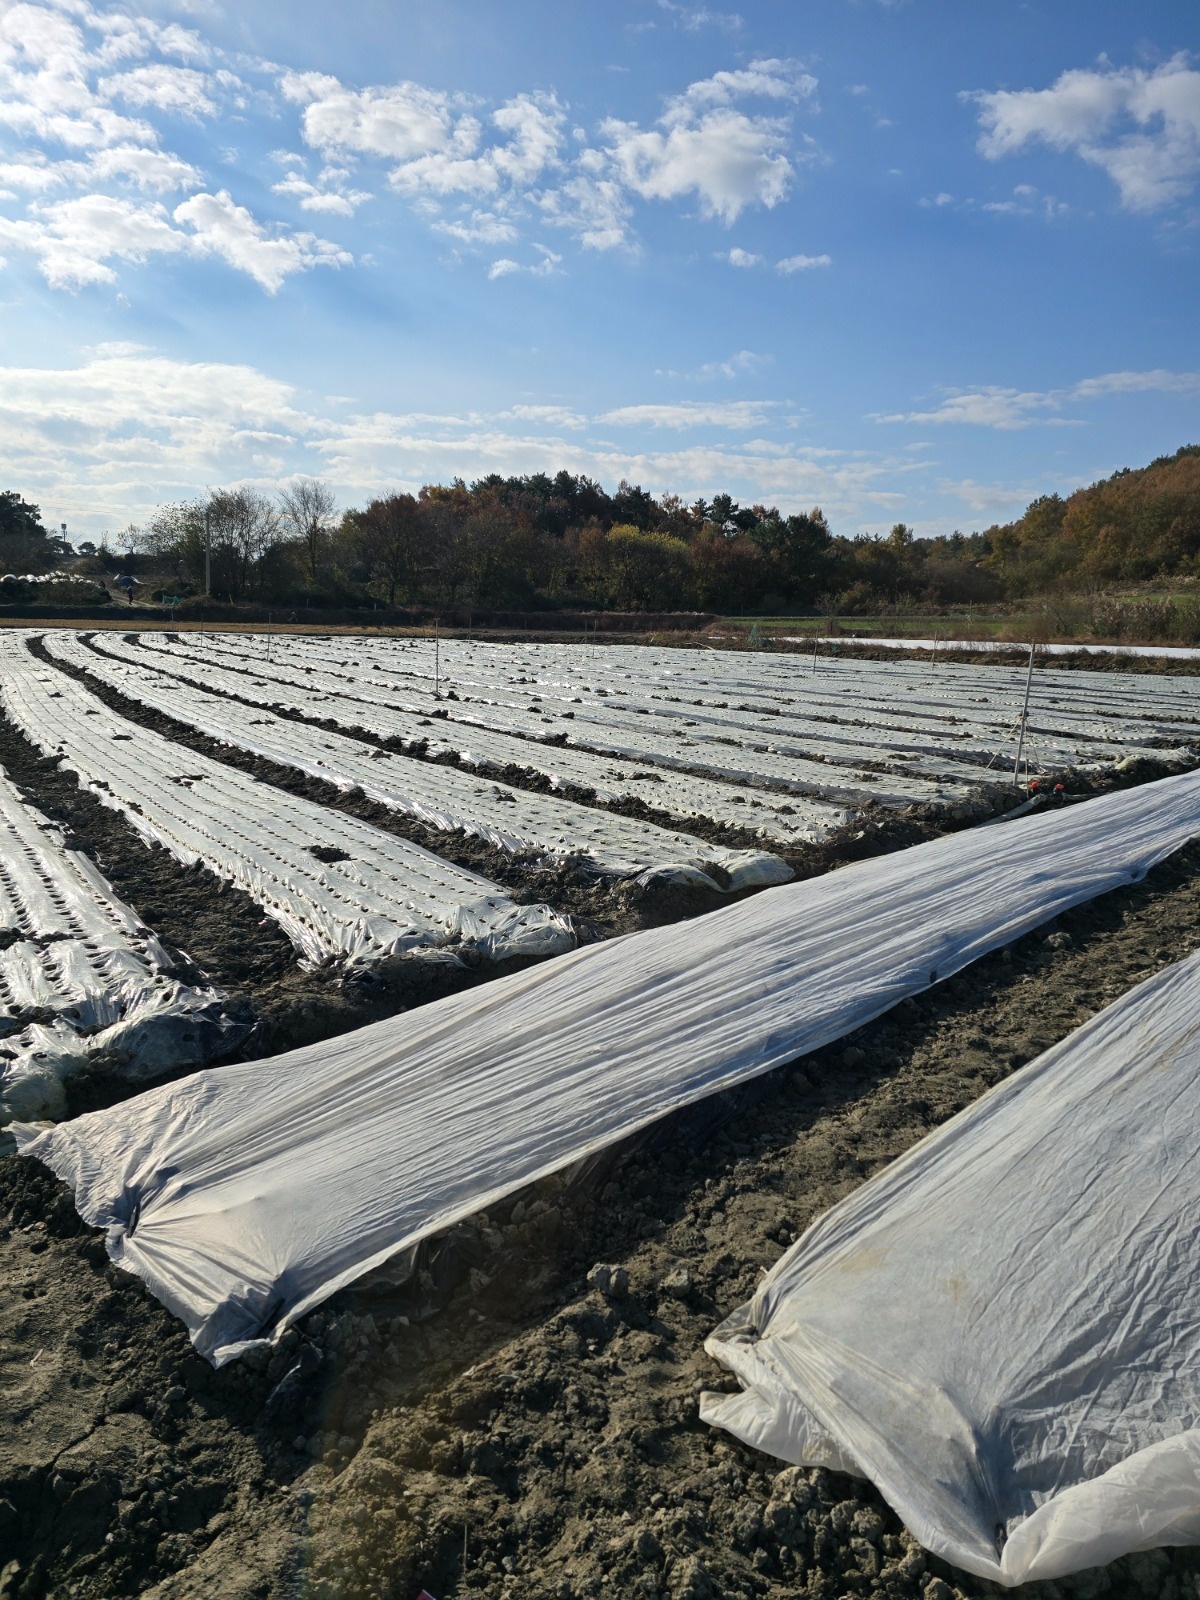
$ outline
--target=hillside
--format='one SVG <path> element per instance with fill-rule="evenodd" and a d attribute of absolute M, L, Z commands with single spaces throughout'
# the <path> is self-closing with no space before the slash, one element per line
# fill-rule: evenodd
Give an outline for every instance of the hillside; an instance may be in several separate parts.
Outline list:
<path fill-rule="evenodd" d="M 1056 494 L 1035 500 L 1017 522 L 986 530 L 991 549 L 986 563 L 1001 579 L 1008 595 L 1022 595 L 1048 588 L 1080 587 L 1179 575 L 1194 576 L 1200 572 L 1200 446 L 1190 444 L 1139 469 L 1126 469 L 1064 498 Z"/>

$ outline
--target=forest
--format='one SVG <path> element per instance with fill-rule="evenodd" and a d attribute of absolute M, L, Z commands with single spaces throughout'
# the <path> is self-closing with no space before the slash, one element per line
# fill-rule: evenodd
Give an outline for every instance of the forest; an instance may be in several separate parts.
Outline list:
<path fill-rule="evenodd" d="M 39 510 L 13 490 L 0 495 L 0 565 L 12 580 L 53 573 L 100 586 L 127 576 L 157 584 L 155 594 L 296 606 L 432 606 L 545 610 L 564 608 L 776 614 L 825 611 L 850 616 L 920 608 L 979 606 L 1036 597 L 1096 596 L 1117 586 L 1200 577 L 1200 446 L 1188 445 L 1139 469 L 1123 469 L 1088 487 L 1038 498 L 1015 522 L 925 539 L 901 522 L 879 535 L 838 535 L 820 508 L 788 516 L 761 504 L 742 506 L 725 494 L 689 502 L 621 482 L 614 492 L 567 472 L 463 481 L 382 495 L 357 508 L 340 510 L 328 485 L 316 479 L 295 479 L 273 496 L 253 487 L 222 489 L 161 508 L 149 522 L 111 539 L 72 547 L 42 526 Z"/>

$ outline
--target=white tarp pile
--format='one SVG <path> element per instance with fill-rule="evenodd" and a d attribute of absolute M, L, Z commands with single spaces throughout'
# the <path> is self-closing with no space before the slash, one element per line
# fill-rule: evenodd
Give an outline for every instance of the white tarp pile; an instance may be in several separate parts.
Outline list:
<path fill-rule="evenodd" d="M 173 962 L 154 934 L 142 926 L 88 859 L 65 845 L 62 833 L 25 804 L 0 768 L 0 1130 L 16 1118 L 61 1116 L 66 1108 L 63 1083 L 84 1061 L 101 1053 L 133 1081 L 145 1081 L 175 1066 L 200 1063 L 235 1043 L 245 1027 L 222 1016 L 222 996 L 213 989 L 197 990 L 171 977 Z M 0 1150 L 12 1143 L 0 1132 Z"/>
<path fill-rule="evenodd" d="M 705 1347 L 742 1380 L 743 1394 L 703 1396 L 700 1415 L 776 1457 L 871 1478 L 923 1544 L 963 1569 L 1007 1585 L 1057 1577 L 1155 1545 L 1200 1542 L 1200 956 L 1148 980 L 936 1132 L 821 1218 L 768 1275 L 751 1301 L 717 1330 Z"/>
<path fill-rule="evenodd" d="M 137 831 L 189 865 L 200 863 L 250 895 L 283 930 L 308 962 L 372 963 L 397 954 L 430 950 L 437 958 L 455 959 L 448 942 L 472 948 L 487 958 L 557 954 L 575 942 L 567 920 L 547 905 L 516 905 L 496 884 L 368 823 L 259 782 L 245 773 L 196 754 L 116 715 L 72 678 L 16 653 L 6 661 L 0 699 L 11 720 L 45 753 L 59 756 L 103 804 L 121 813 Z"/>
<path fill-rule="evenodd" d="M 733 890 L 788 881 L 793 872 L 781 859 L 764 851 L 730 849 L 614 813 L 490 781 L 480 776 L 385 751 L 338 733 L 288 719 L 167 676 L 149 666 L 110 659 L 102 639 L 91 649 L 74 631 L 45 635 L 50 655 L 87 671 L 102 683 L 213 738 L 332 783 L 344 791 L 357 786 L 369 798 L 443 831 L 461 830 L 503 850 L 586 860 L 600 873 L 690 882 L 717 889 L 722 875 Z"/>
<path fill-rule="evenodd" d="M 762 894 L 688 923 L 624 936 L 338 1038 L 274 1058 L 202 1073 L 48 1131 L 24 1127 L 18 1144 L 71 1184 L 84 1220 L 107 1229 L 111 1258 L 140 1276 L 188 1325 L 197 1348 L 219 1366 L 264 1332 L 275 1334 L 332 1293 L 464 1216 L 687 1105 L 827 1043 L 1072 905 L 1139 877 L 1200 829 L 1200 773 L 1189 773 L 1057 812 L 957 835 Z"/>

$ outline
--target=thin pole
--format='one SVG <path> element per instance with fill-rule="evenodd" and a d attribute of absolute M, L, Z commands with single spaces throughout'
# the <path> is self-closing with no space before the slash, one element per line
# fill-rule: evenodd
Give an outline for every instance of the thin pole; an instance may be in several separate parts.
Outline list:
<path fill-rule="evenodd" d="M 440 619 L 435 619 L 435 699 L 440 699 Z"/>
<path fill-rule="evenodd" d="M 1031 642 L 1029 662 L 1022 709 L 1020 719 L 1019 736 L 1014 768 L 1014 786 L 1020 786 L 1020 766 L 1025 740 L 1033 668 L 1036 645 Z"/>

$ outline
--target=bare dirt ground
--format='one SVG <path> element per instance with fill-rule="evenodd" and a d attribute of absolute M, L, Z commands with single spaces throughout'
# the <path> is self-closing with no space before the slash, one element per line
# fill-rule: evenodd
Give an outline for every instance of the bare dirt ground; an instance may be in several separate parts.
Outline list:
<path fill-rule="evenodd" d="M 1190 846 L 1134 886 L 1078 909 L 841 1042 L 767 1079 L 757 1103 L 730 1102 L 664 1128 L 573 1192 L 551 1182 L 457 1231 L 425 1277 L 402 1295 L 347 1294 L 317 1313 L 259 1370 L 244 1362 L 214 1373 L 137 1281 L 107 1266 L 100 1239 L 79 1225 L 67 1195 L 35 1162 L 0 1162 L 0 1193 L 6 1213 L 0 1270 L 15 1292 L 0 1300 L 0 1345 L 6 1424 L 0 1443 L 0 1546 L 20 1564 L 3 1592 L 12 1596 L 312 1597 L 414 1599 L 422 1585 L 433 1595 L 742 1597 L 984 1595 L 991 1587 L 924 1557 L 867 1485 L 825 1473 L 788 1471 L 698 1423 L 697 1393 L 723 1380 L 701 1349 L 704 1335 L 751 1292 L 760 1273 L 815 1216 L 924 1134 L 1143 977 L 1200 944 L 1200 845 Z M 1200 1555 L 1151 1553 L 1031 1594 L 1191 1597 Z M 628 1292 L 609 1299 L 586 1283 L 599 1261 L 626 1269 Z"/>
<path fill-rule="evenodd" d="M 699 1390 L 725 1386 L 702 1341 L 813 1218 L 937 1125 L 1146 976 L 1200 946 L 1200 841 L 1131 886 L 1083 906 L 829 1048 L 667 1123 L 568 1184 L 552 1179 L 437 1240 L 406 1289 L 346 1292 L 307 1319 L 274 1353 L 215 1372 L 192 1352 L 182 1328 L 134 1279 L 108 1265 L 100 1236 L 79 1224 L 68 1193 L 35 1162 L 0 1159 L 0 1600 L 149 1595 L 158 1600 L 415 1600 L 422 1587 L 435 1597 L 510 1596 L 515 1600 L 628 1595 L 674 1600 L 972 1596 L 1002 1592 L 924 1556 L 870 1486 L 828 1473 L 787 1470 L 698 1422 Z M 242 998 L 259 1019 L 258 1050 L 328 1036 L 418 1000 L 412 991 L 358 996 L 326 976 L 298 974 L 290 947 L 247 899 L 176 866 L 0 724 L 0 763 L 88 847 L 149 924 Z M 1053 1597 L 1200 1596 L 1200 1553 L 1150 1552 L 1069 1581 L 1010 1592 Z M 587 1280 L 597 1263 L 624 1269 L 624 1293 L 604 1295 Z M 895 845 L 868 837 L 868 853 Z"/>

